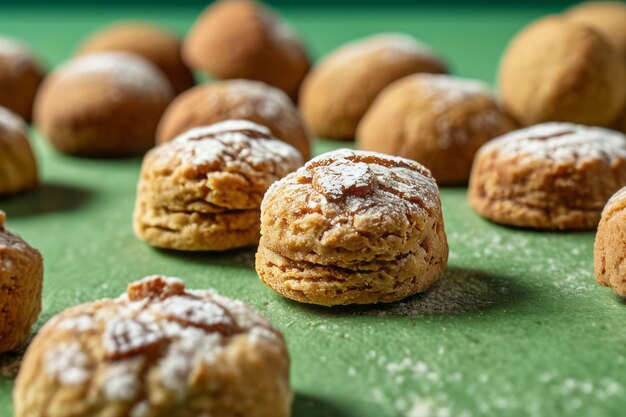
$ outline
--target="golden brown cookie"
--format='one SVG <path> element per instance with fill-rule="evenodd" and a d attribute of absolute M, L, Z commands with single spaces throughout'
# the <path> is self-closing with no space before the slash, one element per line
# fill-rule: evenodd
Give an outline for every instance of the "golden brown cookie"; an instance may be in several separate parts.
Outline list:
<path fill-rule="evenodd" d="M 425 45 L 406 35 L 398 34 L 381 34 L 348 43 L 330 54 L 317 64 L 304 80 L 299 105 L 306 121 L 317 136 L 333 139 L 349 140 L 354 139 L 358 123 L 379 93 L 389 84 L 407 75 L 420 72 L 435 73 L 447 73 L 446 64 Z"/>
<path fill-rule="evenodd" d="M 291 27 L 272 11 L 259 2 L 248 0 L 221 0 L 208 7 L 198 19 L 189 33 L 184 43 L 183 56 L 186 62 L 194 69 L 205 72 L 217 78 L 226 79 L 244 78 L 261 81 L 285 91 L 292 98 L 296 98 L 301 83 L 310 66 L 309 59 L 303 44 Z"/>
<path fill-rule="evenodd" d="M 43 281 L 43 260 L 41 254 L 18 236 L 8 231 L 4 226 L 5 216 L 4 212 L 0 211 L 0 352 L 10 351 L 17 348 L 25 342 L 30 335 L 31 329 L 38 317 L 41 310 L 41 296 Z"/>
<path fill-rule="evenodd" d="M 499 89 L 504 105 L 513 116 L 524 125 L 553 121 L 561 121 L 592 125 L 612 126 L 626 103 L 626 64 L 623 58 L 613 46 L 591 27 L 565 18 L 552 16 L 535 22 L 526 28 L 511 41 L 502 59 L 499 72 Z"/>
<path fill-rule="evenodd" d="M 267 128 L 247 121 L 232 120 L 205 127 L 191 129 L 174 140 L 159 146 L 149 152 L 144 159 L 139 184 L 134 219 L 134 228 L 138 237 L 156 247 L 183 250 L 223 250 L 254 245 L 258 242 L 260 225 L 260 205 L 264 194 L 271 184 L 301 166 L 303 162 L 300 154 L 295 148 L 274 138 Z"/>
<path fill-rule="evenodd" d="M 311 151 L 311 136 L 297 109 L 283 91 L 260 82 L 248 80 L 228 80 L 197 86 L 181 95 L 174 100 L 163 115 L 157 131 L 157 143 L 163 143 L 169 141 L 190 128 L 204 126 L 230 119 L 241 119 L 250 121 L 267 127 L 274 136 L 292 145 L 302 153 L 305 159 L 309 159 Z"/>
<path fill-rule="evenodd" d="M 176 95 L 191 87 L 195 84 L 192 72 L 183 62 L 181 50 L 182 42 L 178 35 L 160 27 L 141 22 L 121 22 L 108 27 L 92 35 L 84 41 L 77 52 L 77 56 L 103 52 L 117 51 L 133 53 L 145 58 L 159 68 L 168 79 Z"/>
<path fill-rule="evenodd" d="M 622 55 L 626 60 L 626 4 L 620 1 L 587 1 L 579 4 L 569 9 L 565 16 L 569 19 L 588 25 L 603 35 Z"/>
<path fill-rule="evenodd" d="M 402 78 L 384 89 L 367 112 L 358 126 L 357 137 L 360 149 L 399 156 L 415 160 L 427 167 L 440 185 L 462 184 L 467 182 L 475 153 L 486 142 L 515 128 L 515 122 L 501 109 L 497 100 L 487 86 L 481 82 L 444 75 L 416 74 Z"/>
<path fill-rule="evenodd" d="M 31 118 L 33 102 L 39 86 L 44 76 L 44 72 L 40 64 L 28 47 L 24 44 L 18 41 L 8 38 L 0 37 L 0 106 L 6 107 L 19 115 L 24 119 L 29 122 Z"/>
<path fill-rule="evenodd" d="M 70 308 L 51 319 L 35 338 L 26 353 L 15 385 L 14 396 L 15 417 L 165 417 L 169 416 L 184 417 L 213 416 L 228 417 L 289 417 L 292 396 L 289 380 L 289 358 L 283 336 L 264 316 L 242 302 L 217 295 L 210 291 L 186 290 L 182 280 L 160 276 L 151 276 L 130 284 L 126 293 L 115 299 L 104 299 Z"/>
<path fill-rule="evenodd" d="M 28 138 L 28 128 L 24 121 L 16 114 L 3 107 L 0 107 L 0 196 L 13 194 L 29 190 L 36 187 L 38 183 L 37 163 Z"/>
<path fill-rule="evenodd" d="M 598 224 L 602 209 L 610 196 L 626 184 L 626 136 L 611 130 L 564 123 L 546 123 L 509 133 L 484 145 L 477 154 L 472 171 L 468 192 L 470 205 L 482 216 L 495 222 L 508 225 L 544 229 L 593 229 Z"/>
<path fill-rule="evenodd" d="M 598 283 L 612 289 L 622 297 L 626 297 L 626 271 L 625 267 L 626 251 L 626 187 L 620 190 L 611 197 L 603 209 L 594 244 L 594 270 L 596 279 Z"/>
<path fill-rule="evenodd" d="M 440 277 L 447 267 L 448 247 L 444 228 L 438 187 L 426 168 L 413 161 L 371 152 L 341 150 L 324 154 L 310 161 L 302 168 L 272 185 L 264 197 L 261 209 L 261 239 L 256 257 L 256 270 L 263 281 L 281 295 L 302 302 L 324 305 L 359 304 L 396 301 L 426 289 Z"/>
<path fill-rule="evenodd" d="M 171 86 L 161 71 L 148 61 L 134 54 L 119 52 L 106 52 L 78 58 L 63 65 L 44 81 L 35 103 L 35 120 L 40 131 L 60 151 L 68 154 L 93 157 L 115 157 L 141 154 L 154 145 L 156 127 L 161 116 L 173 96 Z"/>

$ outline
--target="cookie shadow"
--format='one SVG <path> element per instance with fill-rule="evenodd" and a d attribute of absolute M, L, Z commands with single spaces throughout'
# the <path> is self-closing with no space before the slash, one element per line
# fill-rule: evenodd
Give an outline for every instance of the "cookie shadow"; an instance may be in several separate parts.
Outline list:
<path fill-rule="evenodd" d="M 351 417 L 353 416 L 335 405 L 323 400 L 318 399 L 311 396 L 299 393 L 296 393 L 294 399 L 292 410 L 293 417 Z"/>
<path fill-rule="evenodd" d="M 179 251 L 167 249 L 163 249 L 155 248 L 159 253 L 167 257 L 174 258 L 187 262 L 191 262 L 205 265 L 209 265 L 229 267 L 240 267 L 255 270 L 255 258 L 257 247 L 248 248 L 234 249 L 220 252 L 210 251 Z"/>
<path fill-rule="evenodd" d="M 377 316 L 410 317 L 433 315 L 458 315 L 479 312 L 489 309 L 503 307 L 521 302 L 528 297 L 526 290 L 514 281 L 502 276 L 498 276 L 484 271 L 454 267 L 449 267 L 445 274 L 429 289 L 399 302 L 366 306 L 339 306 L 330 308 L 320 306 L 308 305 L 304 308 L 313 310 L 317 313 L 331 315 L 358 315 Z"/>
<path fill-rule="evenodd" d="M 9 218 L 18 218 L 58 212 L 73 211 L 84 205 L 92 196 L 92 192 L 86 189 L 72 185 L 53 183 L 43 183 L 36 189 L 32 191 L 11 196 L 0 198 L 0 209 L 6 212 Z"/>
<path fill-rule="evenodd" d="M 12 351 L 4 352 L 0 354 L 0 379 L 14 379 L 18 374 L 23 357 L 34 335 L 33 335 L 20 347 Z"/>

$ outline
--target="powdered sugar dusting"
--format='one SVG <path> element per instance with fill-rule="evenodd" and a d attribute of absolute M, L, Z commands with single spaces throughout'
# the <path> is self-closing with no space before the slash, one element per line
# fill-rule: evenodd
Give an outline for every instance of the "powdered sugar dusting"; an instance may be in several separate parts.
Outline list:
<path fill-rule="evenodd" d="M 28 127 L 22 118 L 15 113 L 8 109 L 4 107 L 0 106 L 0 129 L 3 129 L 5 132 L 10 133 L 23 135 L 27 135 L 27 131 Z"/>
<path fill-rule="evenodd" d="M 302 164 L 302 158 L 299 152 L 290 145 L 276 139 L 272 136 L 267 128 L 253 123 L 241 120 L 231 120 L 204 127 L 192 129 L 178 137 L 173 141 L 160 146 L 154 151 L 163 165 L 172 165 L 172 159 L 178 159 L 184 164 L 195 166 L 215 165 L 215 169 L 233 169 L 237 167 L 242 170 L 251 171 L 263 170 L 266 166 L 274 166 L 277 171 L 293 169 Z"/>
<path fill-rule="evenodd" d="M 98 76 L 107 78 L 115 86 L 122 89 L 141 92 L 144 94 L 169 96 L 173 94 L 171 86 L 161 71 L 148 61 L 132 54 L 123 52 L 105 52 L 84 56 L 68 62 L 60 67 L 55 73 L 59 80 L 70 80 L 74 78 L 80 78 Z"/>
<path fill-rule="evenodd" d="M 0 37 L 0 59 L 4 68 L 16 73 L 23 71 L 34 63 L 33 55 L 29 47 L 21 41 L 5 37 Z"/>
<path fill-rule="evenodd" d="M 516 157 L 525 161 L 537 159 L 551 159 L 558 163 L 584 162 L 591 160 L 600 160 L 610 164 L 617 159 L 626 159 L 626 137 L 621 133 L 598 127 L 590 127 L 568 123 L 544 123 L 509 133 L 493 140 L 481 148 L 480 152 L 495 152 L 501 158 Z"/>
<path fill-rule="evenodd" d="M 350 42 L 341 47 L 326 58 L 323 64 L 334 65 L 343 65 L 348 64 L 355 60 L 367 58 L 379 54 L 383 54 L 383 60 L 391 61 L 395 61 L 404 57 L 411 56 L 435 61 L 443 65 L 441 59 L 425 44 L 405 34 L 397 33 L 387 33 L 372 36 Z"/>
<path fill-rule="evenodd" d="M 79 343 L 75 342 L 67 344 L 62 344 L 53 349 L 48 351 L 44 359 L 44 368 L 48 373 L 62 384 L 67 385 L 78 385 L 82 384 L 88 380 L 91 372 L 88 367 L 89 360 Z"/>
<path fill-rule="evenodd" d="M 64 319 L 49 321 L 53 335 L 67 335 L 68 330 L 76 333 L 71 337 L 75 340 L 85 340 L 84 332 L 101 333 L 100 343 L 81 344 L 77 342 L 59 344 L 47 352 L 45 370 L 62 384 L 82 384 L 90 380 L 99 387 L 107 400 L 128 401 L 134 399 L 141 389 L 146 372 L 157 375 L 165 388 L 181 399 L 186 395 L 191 374 L 201 368 L 215 364 L 222 353 L 228 349 L 232 337 L 246 337 L 252 343 L 260 343 L 284 348 L 283 340 L 262 315 L 240 302 L 216 295 L 208 291 L 187 291 L 179 289 L 180 279 L 155 275 L 128 285 L 132 295 L 125 294 L 114 300 L 104 300 L 83 306 L 83 309 Z M 140 416 L 149 410 L 149 404 L 140 404 L 132 410 L 132 415 Z M 104 361 L 100 356 L 99 351 L 104 352 Z"/>

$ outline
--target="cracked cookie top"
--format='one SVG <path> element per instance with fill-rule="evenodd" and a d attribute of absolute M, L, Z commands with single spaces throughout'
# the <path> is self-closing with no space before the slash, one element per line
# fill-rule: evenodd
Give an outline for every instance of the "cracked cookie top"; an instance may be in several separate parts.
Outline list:
<path fill-rule="evenodd" d="M 229 120 L 209 126 L 189 130 L 174 140 L 154 148 L 145 156 L 139 189 L 141 198 L 151 198 L 155 205 L 165 207 L 171 210 L 210 212 L 222 211 L 224 209 L 258 209 L 264 193 L 271 184 L 301 166 L 303 162 L 300 154 L 295 148 L 273 137 L 266 127 L 250 122 L 239 120 Z"/>
<path fill-rule="evenodd" d="M 210 396 L 211 382 L 218 383 L 224 372 L 237 372 L 240 360 L 245 361 L 246 351 L 268 355 L 269 362 L 279 357 L 287 358 L 283 336 L 259 313 L 243 303 L 206 291 L 187 290 L 180 279 L 156 275 L 129 284 L 126 292 L 116 299 L 107 299 L 85 304 L 69 309 L 50 320 L 33 343 L 25 361 L 25 367 L 38 367 L 37 372 L 25 372 L 23 378 L 31 379 L 32 388 L 40 390 L 38 394 L 55 398 L 64 391 L 81 390 L 92 392 L 89 399 L 84 399 L 86 409 L 101 411 L 109 404 L 117 403 L 117 409 L 127 411 L 118 415 L 149 415 L 164 406 L 163 401 L 177 401 L 182 404 L 204 390 Z M 41 383 L 47 386 L 48 391 L 41 391 Z"/>
<path fill-rule="evenodd" d="M 553 161 L 557 164 L 583 163 L 595 160 L 603 161 L 607 164 L 613 164 L 617 159 L 626 160 L 626 136 L 618 132 L 598 127 L 590 127 L 576 124 L 551 122 L 536 125 L 509 133 L 493 140 L 481 149 L 480 154 L 492 153 L 497 159 L 519 159 L 521 163 L 540 159 Z"/>
<path fill-rule="evenodd" d="M 344 149 L 322 155 L 310 161 L 303 167 L 272 185 L 266 194 L 262 206 L 262 244 L 284 256 L 294 259 L 314 262 L 352 265 L 356 263 L 389 260 L 416 250 L 426 234 L 443 231 L 440 197 L 437 185 L 427 169 L 414 161 L 372 152 L 354 151 Z"/>

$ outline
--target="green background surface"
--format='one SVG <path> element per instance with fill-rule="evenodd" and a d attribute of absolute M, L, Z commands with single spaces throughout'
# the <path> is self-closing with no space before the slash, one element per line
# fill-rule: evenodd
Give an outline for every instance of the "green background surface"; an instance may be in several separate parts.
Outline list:
<path fill-rule="evenodd" d="M 0 201 L 0 207 L 9 214 L 9 226 L 42 252 L 45 259 L 45 284 L 40 325 L 67 306 L 99 298 L 118 296 L 128 282 L 155 272 L 183 277 L 191 288 L 214 287 L 222 294 L 242 299 L 265 313 L 286 334 L 292 358 L 292 382 L 295 392 L 294 417 L 468 416 L 623 416 L 626 409 L 626 343 L 624 302 L 594 283 L 592 261 L 593 233 L 539 233 L 495 226 L 479 218 L 467 205 L 464 188 L 441 190 L 450 251 L 449 271 L 431 291 L 390 306 L 327 309 L 298 304 L 279 297 L 261 283 L 253 269 L 254 250 L 212 254 L 186 254 L 155 250 L 134 238 L 130 224 L 140 159 L 113 161 L 77 159 L 58 155 L 37 137 L 36 144 L 43 182 L 37 192 Z M 529 21 L 552 10 L 547 7 L 492 7 L 316 8 L 291 6 L 282 10 L 308 40 L 314 55 L 319 56 L 349 39 L 380 31 L 406 31 L 426 41 L 448 58 L 457 74 L 493 82 L 501 52 L 512 35 Z M 80 38 L 100 25 L 124 17 L 148 19 L 185 32 L 201 8 L 40 8 L 2 8 L 0 22 L 1 31 L 30 42 L 50 66 L 67 58 Z M 11 378 L 0 379 L 0 417 L 12 416 Z M 315 145 L 318 153 L 343 145 L 321 140 Z"/>

